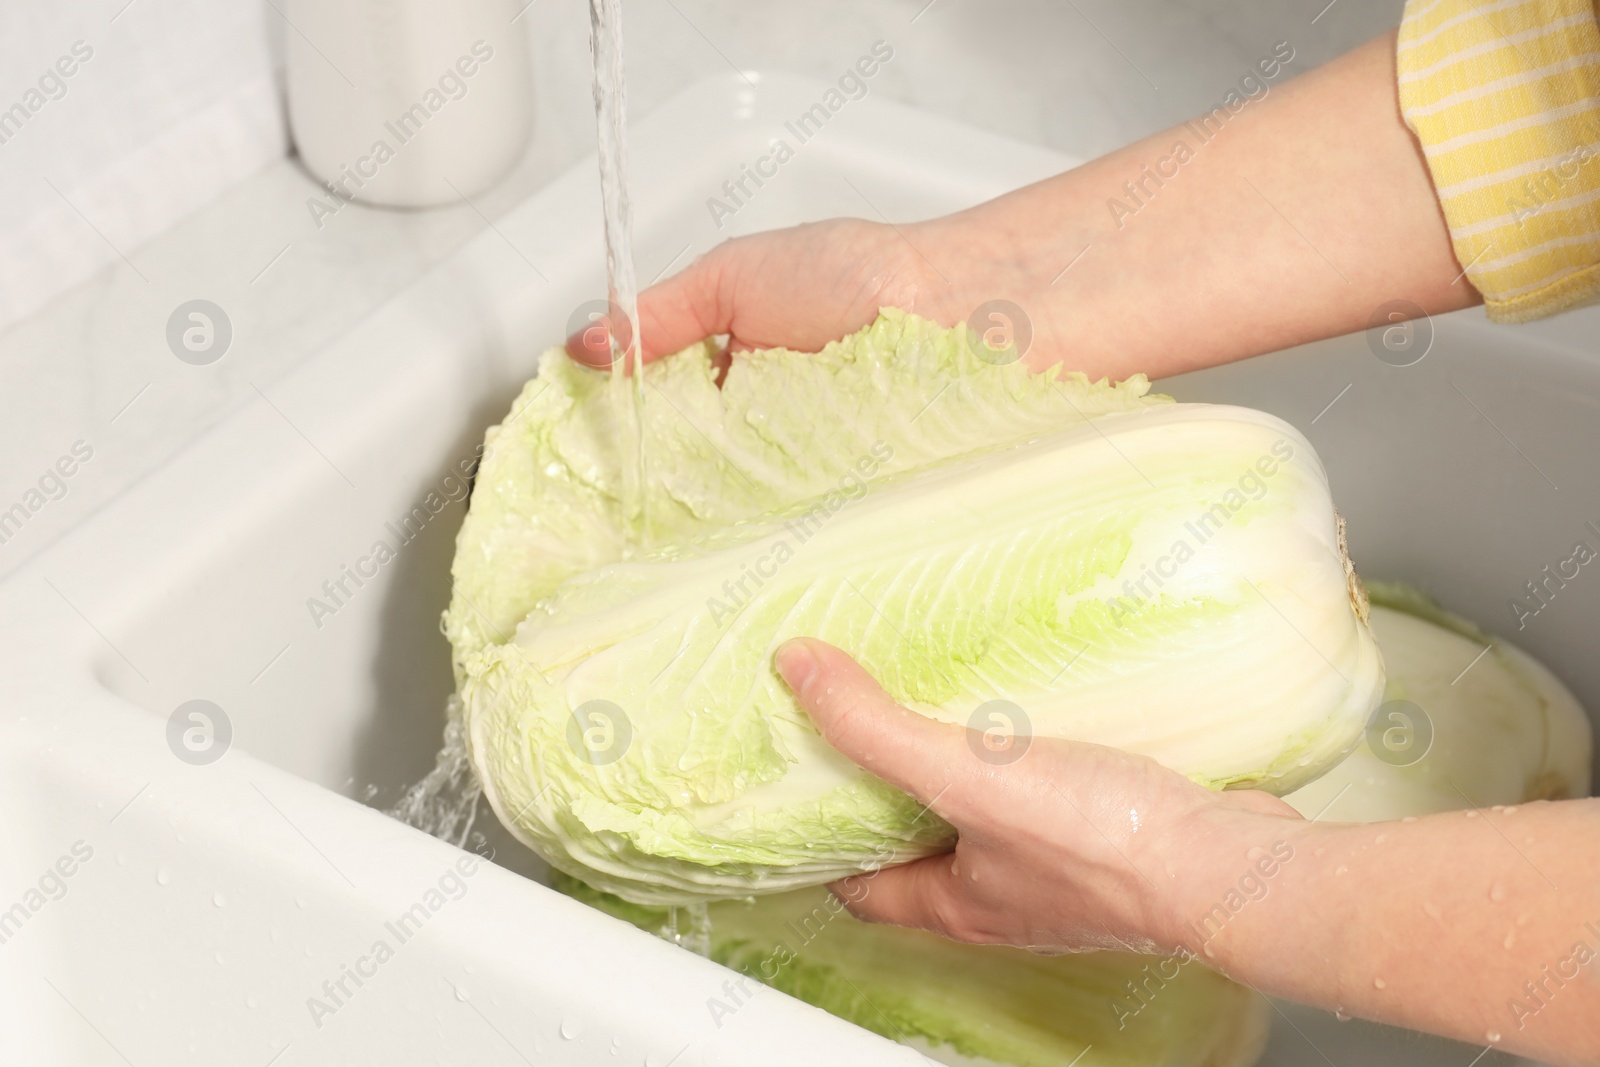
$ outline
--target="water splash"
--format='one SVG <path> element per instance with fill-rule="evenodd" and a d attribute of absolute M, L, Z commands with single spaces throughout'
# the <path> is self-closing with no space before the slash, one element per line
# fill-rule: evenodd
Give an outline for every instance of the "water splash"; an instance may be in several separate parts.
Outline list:
<path fill-rule="evenodd" d="M 712 921 L 707 904 L 699 903 L 680 906 L 668 906 L 666 922 L 656 932 L 657 936 L 704 957 L 710 958 L 711 946 Z"/>
<path fill-rule="evenodd" d="M 686 906 L 684 910 L 687 918 L 687 928 L 679 938 L 679 945 L 701 956 L 710 958 L 711 950 L 712 921 L 707 904 L 700 903 Z"/>
<path fill-rule="evenodd" d="M 447 701 L 447 718 L 441 751 L 437 754 L 434 768 L 421 780 L 410 787 L 395 806 L 387 810 L 385 814 L 463 849 L 467 847 L 483 792 L 472 769 L 468 756 L 462 704 L 458 695 L 452 694 Z"/>

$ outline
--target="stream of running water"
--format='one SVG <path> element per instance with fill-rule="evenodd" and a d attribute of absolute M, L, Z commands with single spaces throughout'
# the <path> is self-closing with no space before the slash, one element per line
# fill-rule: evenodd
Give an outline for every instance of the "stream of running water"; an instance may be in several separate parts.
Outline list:
<path fill-rule="evenodd" d="M 591 0 L 591 47 L 607 269 L 608 331 L 611 341 L 611 396 L 623 437 L 618 443 L 622 455 L 621 506 L 629 541 L 624 552 L 631 555 L 644 545 L 647 518 L 643 411 L 644 383 L 632 241 L 632 209 L 627 185 L 626 116 L 620 0 Z M 387 814 L 462 848 L 477 836 L 472 830 L 483 794 L 470 763 L 460 698 L 449 697 L 443 747 L 431 772 L 412 787 Z M 657 935 L 705 956 L 710 953 L 710 918 L 705 904 L 671 908 Z"/>
<path fill-rule="evenodd" d="M 623 457 L 621 491 L 622 510 L 630 549 L 640 548 L 646 526 L 645 458 L 643 436 L 644 382 L 638 312 L 638 290 L 633 251 L 633 217 L 627 177 L 626 105 L 621 0 L 590 0 L 593 95 L 597 122 L 599 167 L 603 209 L 611 347 L 612 391 L 623 439 L 618 442 Z"/>

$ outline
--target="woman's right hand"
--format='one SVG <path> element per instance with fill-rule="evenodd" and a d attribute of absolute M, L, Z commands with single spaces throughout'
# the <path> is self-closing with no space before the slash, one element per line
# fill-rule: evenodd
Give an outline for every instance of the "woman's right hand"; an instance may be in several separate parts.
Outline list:
<path fill-rule="evenodd" d="M 881 306 L 896 306 L 951 324 L 965 316 L 966 310 L 952 314 L 939 273 L 891 226 L 854 219 L 835 219 L 736 238 L 718 245 L 681 272 L 641 293 L 639 308 L 645 361 L 653 360 L 713 335 L 729 335 L 729 350 L 780 347 L 811 352 L 872 322 Z M 600 331 L 589 330 L 569 338 L 568 348 L 573 357 L 594 366 L 610 365 L 609 339 Z"/>

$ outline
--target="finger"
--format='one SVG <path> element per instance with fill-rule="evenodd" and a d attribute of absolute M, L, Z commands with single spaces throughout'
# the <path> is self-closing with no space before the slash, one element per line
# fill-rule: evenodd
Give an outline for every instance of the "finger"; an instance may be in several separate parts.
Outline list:
<path fill-rule="evenodd" d="M 959 940 L 972 940 L 971 924 L 963 920 L 964 907 L 960 894 L 961 887 L 955 853 L 927 857 L 910 863 L 844 879 L 828 887 L 856 918 L 869 922 L 908 926 L 931 931 Z"/>
<path fill-rule="evenodd" d="M 974 758 L 963 727 L 934 720 L 901 707 L 846 653 L 824 642 L 801 637 L 785 643 L 776 654 L 776 666 L 828 743 L 869 771 L 940 812 L 939 800 L 960 780 L 970 776 Z"/>
<path fill-rule="evenodd" d="M 566 339 L 565 346 L 569 356 L 579 363 L 598 369 L 609 368 L 612 360 L 611 339 L 609 323 L 606 319 L 597 319 L 572 334 Z"/>
<path fill-rule="evenodd" d="M 1259 790 L 1230 790 L 1221 794 L 1224 802 L 1241 809 L 1259 814 L 1278 816 L 1299 820 L 1304 817 L 1285 800 Z"/>
<path fill-rule="evenodd" d="M 738 257 L 735 244 L 726 243 L 698 258 L 682 271 L 647 289 L 640 295 L 639 308 L 643 354 L 646 362 L 676 353 L 697 342 L 716 335 L 731 333 L 734 311 L 731 282 Z"/>
<path fill-rule="evenodd" d="M 730 331 L 732 301 L 723 294 L 724 271 L 728 256 L 723 245 L 690 264 L 688 268 L 639 294 L 638 313 L 643 358 L 647 362 L 678 351 L 705 338 Z M 579 362 L 599 369 L 612 365 L 612 338 L 607 322 L 596 322 L 567 338 L 567 353 Z M 619 343 L 627 343 L 626 328 L 618 324 Z"/>

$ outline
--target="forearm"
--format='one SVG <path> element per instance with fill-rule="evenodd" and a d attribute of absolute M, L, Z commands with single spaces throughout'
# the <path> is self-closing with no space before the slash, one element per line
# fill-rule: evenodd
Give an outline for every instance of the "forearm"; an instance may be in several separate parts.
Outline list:
<path fill-rule="evenodd" d="M 990 272 L 995 261 L 1017 265 L 1010 282 L 999 274 L 994 296 L 1015 299 L 1033 320 L 1037 343 L 1029 358 L 1041 367 L 1066 357 L 1073 367 L 1120 377 L 1139 369 L 1159 377 L 1365 328 L 1375 308 L 1392 300 L 1408 300 L 1432 314 L 1477 303 L 1480 297 L 1462 277 L 1420 151 L 1397 111 L 1393 39 L 1389 34 L 1248 104 L 1201 142 L 1197 123 L 1174 128 L 1063 174 L 925 227 L 929 249 L 972 248 L 965 260 Z"/>
<path fill-rule="evenodd" d="M 1330 825 L 1271 819 L 1232 819 L 1199 836 L 1194 845 L 1209 857 L 1186 879 L 1171 938 L 1231 975 L 1273 994 L 1358 1016 L 1440 1033 L 1561 1062 L 1600 1063 L 1600 816 L 1600 799 L 1436 815 L 1405 823 Z M 1271 875 L 1264 875 L 1245 852 L 1280 843 Z M 1587 1058 L 1573 1058 L 1574 1049 L 1588 1049 Z"/>

